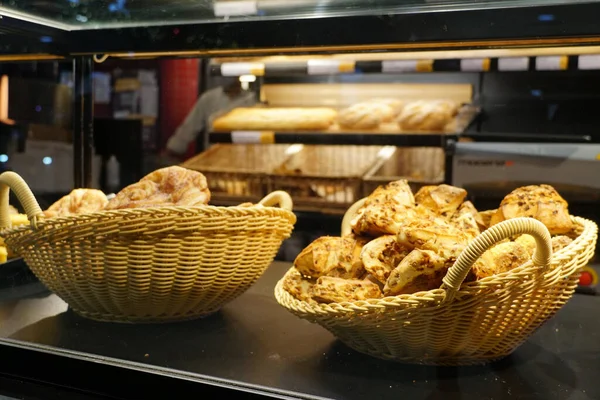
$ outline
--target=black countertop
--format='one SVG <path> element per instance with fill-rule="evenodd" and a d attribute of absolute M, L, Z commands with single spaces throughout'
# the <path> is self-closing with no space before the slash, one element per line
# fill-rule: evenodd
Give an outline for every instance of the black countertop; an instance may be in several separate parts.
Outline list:
<path fill-rule="evenodd" d="M 51 354 L 59 358 L 62 375 L 68 375 L 69 367 L 84 375 L 86 366 L 110 365 L 113 371 L 134 371 L 169 382 L 185 382 L 186 387 L 205 384 L 231 387 L 265 395 L 288 398 L 381 399 L 396 399 L 400 396 L 413 399 L 570 399 L 600 399 L 600 296 L 577 295 L 550 321 L 512 355 L 503 360 L 487 366 L 453 368 L 404 365 L 370 358 L 347 348 L 324 329 L 295 317 L 277 304 L 272 293 L 275 283 L 291 265 L 275 262 L 253 288 L 212 316 L 196 321 L 158 325 L 127 325 L 95 322 L 84 319 L 69 311 L 67 305 L 54 295 L 2 300 L 0 296 L 0 357 L 16 357 L 16 349 L 39 355 L 39 360 L 32 356 L 30 363 L 43 364 Z M 3 363 L 2 374 L 20 374 L 32 370 L 22 367 L 11 371 L 8 363 Z M 49 382 L 55 372 L 45 364 Z M 106 389 L 116 382 L 101 382 Z"/>

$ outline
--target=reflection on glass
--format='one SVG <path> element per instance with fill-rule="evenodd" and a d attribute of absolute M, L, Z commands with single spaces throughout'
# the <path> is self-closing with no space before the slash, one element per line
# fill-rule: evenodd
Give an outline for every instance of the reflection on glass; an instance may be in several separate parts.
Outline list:
<path fill-rule="evenodd" d="M 0 12 L 25 19 L 44 18 L 65 29 L 87 29 L 101 27 L 172 24 L 242 19 L 270 19 L 341 16 L 362 14 L 369 15 L 380 15 L 437 10 L 495 8 L 538 5 L 564 4 L 563 0 L 481 0 L 477 1 L 459 0 L 136 0 L 42 0 L 34 2 L 27 0 L 13 0 L 0 5 Z M 555 17 L 549 13 L 540 16 L 541 22 L 552 22 Z M 569 3 L 589 3 L 589 0 L 573 0 Z"/>

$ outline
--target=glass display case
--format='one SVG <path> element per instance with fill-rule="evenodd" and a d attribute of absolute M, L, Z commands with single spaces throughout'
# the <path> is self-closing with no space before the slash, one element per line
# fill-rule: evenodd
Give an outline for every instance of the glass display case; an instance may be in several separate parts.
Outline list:
<path fill-rule="evenodd" d="M 11 199 L 26 227 L 3 232 L 15 250 L 0 267 L 0 353 L 4 358 L 0 395 L 25 396 L 21 382 L 28 382 L 43 397 L 135 398 L 200 395 L 254 398 L 351 399 L 374 398 L 521 398 L 544 399 L 600 398 L 597 353 L 598 268 L 595 257 L 600 186 L 596 181 L 600 148 L 596 118 L 600 77 L 600 1 L 328 0 L 106 0 L 0 1 L 0 167 L 23 176 L 40 204 L 39 211 L 27 201 L 28 192 L 11 179 L 5 180 L 20 197 Z M 80 216 L 40 214 L 74 187 L 117 192 L 157 168 L 176 163 L 209 179 L 192 184 L 202 198 L 210 189 L 211 207 L 180 203 L 108 209 Z M 409 200 L 381 208 L 381 213 L 395 212 L 387 226 L 368 222 L 368 199 L 394 180 Z M 170 159 L 168 138 L 187 122 L 201 133 L 194 153 L 187 142 L 180 159 Z M 411 258 L 439 274 L 398 288 Z M 482 262 L 502 264 L 488 247 L 503 240 L 514 265 L 488 274 Z M 562 197 L 552 191 L 510 203 L 509 192 L 540 184 L 551 184 Z M 411 238 L 410 219 L 432 223 L 425 231 L 438 239 Z M 245 101 L 205 96 L 239 84 Z M 443 110 L 420 120 L 404 115 L 409 108 Z M 328 266 L 319 265 L 319 240 L 327 242 Z M 512 224 L 509 213 L 531 201 L 537 213 L 526 208 Z M 442 185 L 460 198 L 455 208 L 447 193 L 434 194 Z M 322 288 L 330 279 L 339 298 Z M 385 239 L 399 247 L 374 248 Z M 443 123 L 426 125 L 442 113 Z M 173 177 L 175 186 L 189 178 Z M 197 120 L 188 110 L 204 113 Z"/>

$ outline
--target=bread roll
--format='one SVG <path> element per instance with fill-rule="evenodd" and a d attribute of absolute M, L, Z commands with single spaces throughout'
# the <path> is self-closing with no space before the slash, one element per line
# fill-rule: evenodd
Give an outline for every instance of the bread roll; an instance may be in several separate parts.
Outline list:
<path fill-rule="evenodd" d="M 128 186 L 119 192 L 106 206 L 106 210 L 169 206 L 177 206 L 188 207 L 204 205 L 210 201 L 210 194 L 205 176 L 199 172 L 176 166 L 172 166 L 154 171 L 143 178 L 138 182 Z"/>
<path fill-rule="evenodd" d="M 381 298 L 381 292 L 378 285 L 368 280 L 350 280 L 332 277 L 323 276 L 318 279 L 316 284 L 312 287 L 312 298 L 317 301 L 323 303 L 335 303 L 355 301 L 365 300 L 373 298 Z"/>
<path fill-rule="evenodd" d="M 48 208 L 44 213 L 45 217 L 49 218 L 56 217 L 61 217 L 79 214 L 91 213 L 103 210 L 108 205 L 108 200 L 106 196 L 102 191 L 94 189 L 75 189 L 69 194 L 63 197 Z"/>
<path fill-rule="evenodd" d="M 466 190 L 456 187 L 444 184 L 434 186 L 422 186 L 415 195 L 415 200 L 416 204 L 424 206 L 428 208 L 439 216 L 449 217 L 458 210 L 467 195 Z"/>
<path fill-rule="evenodd" d="M 442 280 L 452 263 L 441 257 L 432 251 L 415 249 L 403 259 L 399 265 L 392 271 L 388 279 L 384 288 L 384 296 L 390 296 L 404 294 L 409 294 L 421 291 L 436 289 L 441 286 Z"/>
<path fill-rule="evenodd" d="M 443 131 L 447 124 L 451 122 L 457 113 L 458 107 L 456 104 L 446 101 L 417 101 L 406 104 L 397 120 L 401 129 L 407 131 Z"/>
<path fill-rule="evenodd" d="M 297 299 L 303 301 L 311 303 L 315 303 L 315 301 L 311 299 L 312 291 L 315 282 L 302 277 L 299 271 L 295 269 L 286 275 L 283 284 L 283 288 L 289 293 Z"/>
<path fill-rule="evenodd" d="M 384 103 L 366 103 L 358 103 L 339 112 L 338 119 L 338 123 L 342 128 L 351 129 L 375 129 L 379 127 L 382 122 L 389 122 L 393 120 L 394 116 L 394 111 L 390 106 Z"/>
<path fill-rule="evenodd" d="M 317 278 L 323 276 L 329 276 L 352 279 L 362 277 L 365 273 L 362 261 L 360 255 L 363 247 L 368 240 L 351 236 L 337 237 L 326 236 L 318 238 L 301 251 L 294 261 L 294 265 L 299 272 L 305 276 L 313 278 Z"/>
<path fill-rule="evenodd" d="M 392 270 L 396 268 L 403 259 L 409 254 L 412 249 L 406 246 L 399 244 L 395 235 L 386 235 L 375 239 L 366 244 L 363 248 L 361 253 L 361 257 L 365 270 L 375 278 L 380 283 L 385 284 Z"/>
<path fill-rule="evenodd" d="M 568 210 L 568 204 L 551 185 L 532 185 L 518 188 L 513 191 L 503 199 L 498 209 L 493 215 L 490 222 L 491 226 L 508 219 L 520 217 L 529 217 L 537 219 L 547 227 L 551 234 L 555 235 L 568 233 L 574 228 Z"/>
<path fill-rule="evenodd" d="M 399 180 L 377 188 L 372 194 L 367 197 L 364 204 L 358 211 L 356 215 L 352 220 L 351 225 L 353 232 L 358 235 L 379 236 L 387 234 L 396 234 L 403 222 L 416 216 L 415 204 L 415 200 L 409 185 L 406 180 Z"/>

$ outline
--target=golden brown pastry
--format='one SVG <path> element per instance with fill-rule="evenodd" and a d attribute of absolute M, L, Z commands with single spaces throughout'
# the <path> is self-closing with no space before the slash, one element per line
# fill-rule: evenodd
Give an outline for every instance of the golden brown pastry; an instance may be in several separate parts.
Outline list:
<path fill-rule="evenodd" d="M 371 274 L 378 281 L 385 284 L 392 270 L 397 267 L 402 260 L 409 254 L 412 249 L 398 243 L 395 235 L 386 235 L 375 239 L 366 244 L 363 248 L 361 253 L 361 257 L 365 270 Z"/>
<path fill-rule="evenodd" d="M 534 237 L 530 235 L 526 234 L 522 234 L 517 237 L 514 241 L 524 247 L 530 256 L 533 256 L 534 253 L 536 248 L 536 242 Z"/>
<path fill-rule="evenodd" d="M 403 294 L 407 294 L 439 288 L 446 273 L 452 262 L 444 259 L 431 250 L 425 250 L 415 249 L 405 257 L 395 269 L 390 274 L 384 288 L 384 296 L 391 296 Z"/>
<path fill-rule="evenodd" d="M 478 216 L 478 212 L 472 204 L 471 202 L 467 201 L 462 204 L 456 213 L 454 213 L 450 219 L 450 224 L 472 238 L 476 237 L 481 233 L 480 229 L 480 225 L 477 220 Z"/>
<path fill-rule="evenodd" d="M 312 287 L 312 298 L 317 301 L 323 303 L 335 303 L 357 301 L 381 297 L 381 292 L 378 285 L 368 280 L 351 280 L 333 277 L 323 276 L 318 279 L 316 284 Z"/>
<path fill-rule="evenodd" d="M 444 217 L 448 217 L 458 210 L 467 195 L 466 190 L 456 187 L 444 184 L 434 186 L 422 186 L 414 196 L 416 204 L 421 205 L 431 210 L 435 213 Z"/>
<path fill-rule="evenodd" d="M 570 232 L 573 228 L 573 224 L 568 211 L 568 204 L 551 185 L 532 185 L 516 189 L 504 198 L 499 208 L 492 217 L 490 224 L 494 225 L 505 220 L 520 217 L 529 217 L 537 219 L 547 227 L 551 234 L 562 234 Z"/>
<path fill-rule="evenodd" d="M 368 240 L 351 236 L 337 237 L 325 236 L 317 239 L 303 249 L 294 261 L 294 265 L 301 274 L 315 279 L 322 276 L 328 276 L 352 279 L 362 277 L 365 272 L 360 256 L 363 247 Z"/>
<path fill-rule="evenodd" d="M 457 257 L 467 245 L 470 240 L 470 237 L 458 229 L 450 225 L 442 219 L 438 218 L 436 219 L 416 219 L 408 221 L 400 228 L 397 239 L 400 244 L 412 248 L 433 251 L 444 259 L 449 260 Z"/>
<path fill-rule="evenodd" d="M 443 131 L 447 124 L 451 122 L 457 113 L 458 107 L 456 104 L 448 101 L 415 101 L 405 105 L 400 115 L 397 120 L 400 128 L 407 131 L 411 130 L 416 131 Z"/>
<path fill-rule="evenodd" d="M 314 303 L 314 301 L 311 297 L 313 287 L 315 282 L 305 278 L 295 269 L 287 274 L 284 280 L 283 284 L 283 288 L 289 293 L 297 299 L 305 302 Z"/>
<path fill-rule="evenodd" d="M 108 203 L 108 200 L 106 196 L 102 191 L 94 189 L 75 189 L 69 194 L 63 197 L 44 211 L 44 216 L 48 218 L 69 216 L 71 215 L 91 213 L 104 210 Z"/>
<path fill-rule="evenodd" d="M 154 171 L 143 178 L 138 182 L 128 186 L 119 192 L 106 206 L 106 210 L 169 206 L 178 206 L 189 207 L 205 205 L 210 201 L 210 194 L 205 176 L 199 172 L 176 166 L 172 166 Z"/>
<path fill-rule="evenodd" d="M 370 195 L 366 199 L 364 204 L 358 211 L 356 215 L 351 222 L 351 227 L 355 234 L 362 235 L 378 236 L 386 234 L 396 234 L 404 221 L 416 216 L 414 196 L 406 180 L 400 180 L 391 183 L 385 186 L 380 186 Z"/>
<path fill-rule="evenodd" d="M 337 112 L 334 109 L 321 107 L 309 108 L 237 108 L 233 110 L 225 115 L 218 118 L 213 122 L 213 129 L 217 131 L 246 130 L 273 130 L 277 131 L 294 130 L 326 130 L 333 124 L 337 116 Z"/>
<path fill-rule="evenodd" d="M 517 242 L 505 242 L 496 245 L 487 250 L 475 263 L 466 279 L 468 281 L 476 279 L 480 279 L 497 274 L 509 271 L 517 267 L 522 265 L 531 259 L 531 255 L 526 247 Z"/>
<path fill-rule="evenodd" d="M 553 252 L 557 252 L 561 250 L 571 244 L 574 241 L 570 237 L 562 235 L 558 236 L 552 237 L 552 248 Z"/>
<path fill-rule="evenodd" d="M 362 103 L 358 103 L 340 111 L 338 115 L 338 123 L 342 128 L 353 129 L 377 129 L 382 122 L 389 122 L 393 120 L 394 114 L 393 108 L 384 103 L 371 103 L 366 102 Z"/>
<path fill-rule="evenodd" d="M 482 211 L 478 212 L 478 217 L 477 221 L 481 224 L 480 228 L 482 232 L 483 231 L 490 227 L 491 221 L 492 216 L 496 213 L 497 210 L 485 210 L 487 211 Z"/>

